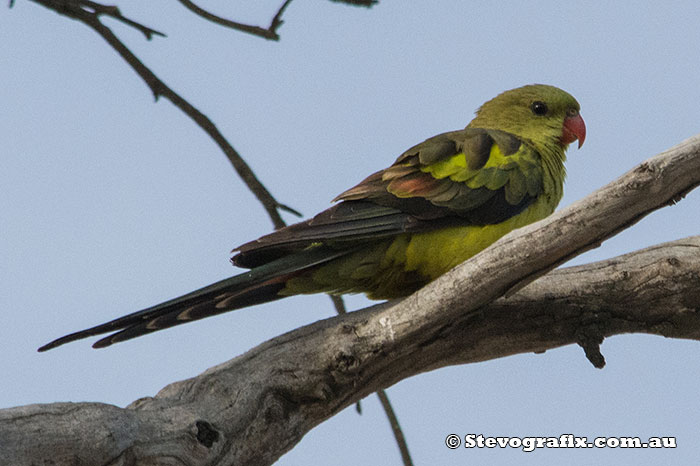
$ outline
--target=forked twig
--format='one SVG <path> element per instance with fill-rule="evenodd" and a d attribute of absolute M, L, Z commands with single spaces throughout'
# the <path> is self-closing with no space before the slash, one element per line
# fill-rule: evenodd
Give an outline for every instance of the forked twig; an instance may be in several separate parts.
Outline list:
<path fill-rule="evenodd" d="M 270 26 L 266 28 L 244 24 L 229 20 L 213 14 L 203 9 L 189 0 L 179 0 L 181 4 L 194 13 L 206 19 L 222 26 L 259 36 L 269 40 L 279 41 L 280 37 L 276 31 L 283 23 L 281 17 L 284 11 L 292 0 L 285 0 L 271 21 Z"/>
<path fill-rule="evenodd" d="M 90 10 L 97 15 L 103 15 L 111 17 L 123 23 L 135 28 L 144 34 L 147 40 L 151 40 L 152 36 L 155 35 L 166 37 L 165 34 L 125 17 L 121 13 L 117 6 L 112 6 L 104 5 L 88 0 L 78 0 L 80 5 Z"/>

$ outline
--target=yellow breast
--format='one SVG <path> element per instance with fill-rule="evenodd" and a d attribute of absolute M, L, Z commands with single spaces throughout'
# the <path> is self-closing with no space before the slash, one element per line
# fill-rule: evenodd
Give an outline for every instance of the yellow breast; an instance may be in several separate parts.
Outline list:
<path fill-rule="evenodd" d="M 396 264 L 405 261 L 403 265 L 407 271 L 416 271 L 432 280 L 486 248 L 502 236 L 513 230 L 542 219 L 552 213 L 555 207 L 543 196 L 521 213 L 499 224 L 479 226 L 453 227 L 425 233 L 414 234 L 407 238 L 395 240 L 396 246 L 391 247 L 387 252 L 387 260 Z"/>

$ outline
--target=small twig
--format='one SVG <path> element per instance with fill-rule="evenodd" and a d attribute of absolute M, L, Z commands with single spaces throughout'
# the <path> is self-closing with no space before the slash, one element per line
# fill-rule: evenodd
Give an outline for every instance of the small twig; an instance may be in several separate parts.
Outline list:
<path fill-rule="evenodd" d="M 303 217 L 303 214 L 297 210 L 285 204 L 279 203 L 277 203 L 277 208 L 281 210 L 283 210 L 294 215 L 298 217 Z"/>
<path fill-rule="evenodd" d="M 413 464 L 406 441 L 399 423 L 385 390 L 381 389 L 376 392 L 380 400 L 382 406 L 388 418 L 397 443 L 400 451 L 403 462 L 405 466 L 412 466 Z"/>
<path fill-rule="evenodd" d="M 378 3 L 378 0 L 330 0 L 336 3 L 342 3 L 354 6 L 358 6 L 365 7 L 369 8 Z"/>
<path fill-rule="evenodd" d="M 347 312 L 344 302 L 341 296 L 335 295 L 329 295 L 333 303 L 335 308 L 338 315 L 346 314 Z"/>
<path fill-rule="evenodd" d="M 116 36 L 111 30 L 100 21 L 97 11 L 88 11 L 80 7 L 76 1 L 70 2 L 58 0 L 31 0 L 64 15 L 79 21 L 90 27 L 106 40 L 111 47 L 131 66 L 150 88 L 156 100 L 161 96 L 165 97 L 186 114 L 212 138 L 226 155 L 236 171 L 248 187 L 263 205 L 276 229 L 285 225 L 277 209 L 282 207 L 257 178 L 250 167 L 216 127 L 210 119 L 169 87 L 161 80 L 132 53 Z M 285 210 L 295 211 L 284 206 Z"/>
<path fill-rule="evenodd" d="M 144 34 L 147 40 L 151 40 L 153 35 L 157 35 L 162 37 L 166 37 L 165 34 L 153 29 L 136 22 L 123 16 L 117 6 L 112 6 L 104 5 L 88 0 L 80 0 L 79 3 L 83 6 L 89 8 L 95 15 L 106 15 L 137 29 Z"/>
<path fill-rule="evenodd" d="M 270 25 L 269 29 L 275 31 L 283 24 L 281 17 L 285 10 L 291 2 L 293 0 L 286 0 L 281 6 L 278 11 L 273 18 Z"/>
<path fill-rule="evenodd" d="M 281 17 L 286 7 L 290 4 L 292 0 L 285 0 L 273 18 L 268 28 L 244 24 L 229 20 L 213 14 L 201 8 L 189 0 L 179 0 L 181 4 L 194 13 L 206 19 L 222 26 L 259 36 L 269 40 L 279 41 L 280 37 L 276 31 L 283 23 Z"/>

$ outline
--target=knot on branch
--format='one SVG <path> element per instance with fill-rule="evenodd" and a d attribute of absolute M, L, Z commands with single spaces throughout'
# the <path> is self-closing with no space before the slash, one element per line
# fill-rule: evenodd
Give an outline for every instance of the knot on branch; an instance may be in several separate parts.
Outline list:
<path fill-rule="evenodd" d="M 595 368 L 602 369 L 605 365 L 605 359 L 600 350 L 600 346 L 604 340 L 604 336 L 601 330 L 597 324 L 592 323 L 581 327 L 576 334 L 576 340 L 578 345 L 581 346 L 584 351 L 586 357 Z"/>
<path fill-rule="evenodd" d="M 196 437 L 200 444 L 201 444 L 210 449 L 216 441 L 218 441 L 220 435 L 219 431 L 214 428 L 209 422 L 202 420 L 196 420 L 195 425 L 197 430 Z"/>
<path fill-rule="evenodd" d="M 343 373 L 350 372 L 357 368 L 360 364 L 359 359 L 353 355 L 345 352 L 341 352 L 336 355 L 332 371 L 339 371 Z"/>

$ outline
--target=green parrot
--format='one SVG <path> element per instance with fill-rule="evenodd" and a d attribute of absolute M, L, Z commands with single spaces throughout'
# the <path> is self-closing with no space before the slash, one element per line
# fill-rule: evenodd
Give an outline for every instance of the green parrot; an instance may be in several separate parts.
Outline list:
<path fill-rule="evenodd" d="M 232 259 L 233 264 L 250 270 L 169 301 L 57 339 L 38 350 L 45 351 L 68 342 L 113 331 L 92 346 L 99 348 L 173 326 L 253 305 L 268 302 L 292 295 L 311 293 L 365 293 L 371 299 L 390 299 L 408 295 L 479 252 L 510 231 L 551 215 L 562 198 L 565 175 L 565 152 L 569 144 L 577 140 L 582 146 L 586 133 L 585 123 L 579 113 L 579 103 L 567 92 L 552 86 L 535 84 L 506 91 L 483 104 L 465 129 L 439 134 L 407 150 L 389 167 L 375 173 L 333 199 L 339 203 L 308 220 L 281 229 L 238 247 Z"/>

